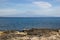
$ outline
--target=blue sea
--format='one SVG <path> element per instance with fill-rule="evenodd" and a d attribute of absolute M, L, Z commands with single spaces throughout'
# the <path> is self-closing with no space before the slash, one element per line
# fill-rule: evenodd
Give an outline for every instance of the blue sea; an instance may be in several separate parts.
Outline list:
<path fill-rule="evenodd" d="M 0 17 L 0 30 L 20 30 L 24 29 L 37 28 L 54 28 L 55 29 L 60 28 L 60 17 Z"/>

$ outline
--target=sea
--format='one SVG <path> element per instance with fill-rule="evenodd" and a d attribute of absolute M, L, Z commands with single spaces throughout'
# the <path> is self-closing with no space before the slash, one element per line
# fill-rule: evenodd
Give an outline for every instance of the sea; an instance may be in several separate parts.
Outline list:
<path fill-rule="evenodd" d="M 45 28 L 58 29 L 60 28 L 60 17 L 0 17 L 0 30 L 21 30 L 25 29 L 38 28 Z"/>

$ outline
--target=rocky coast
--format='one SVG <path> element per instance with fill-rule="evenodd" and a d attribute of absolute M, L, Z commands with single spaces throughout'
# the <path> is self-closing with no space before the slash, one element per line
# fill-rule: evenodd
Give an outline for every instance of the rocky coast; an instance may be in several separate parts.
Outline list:
<path fill-rule="evenodd" d="M 4 31 L 0 31 L 0 40 L 60 40 L 60 30 L 58 29 L 30 29 L 28 30 L 16 31 L 18 30 L 14 31 L 16 30 Z"/>

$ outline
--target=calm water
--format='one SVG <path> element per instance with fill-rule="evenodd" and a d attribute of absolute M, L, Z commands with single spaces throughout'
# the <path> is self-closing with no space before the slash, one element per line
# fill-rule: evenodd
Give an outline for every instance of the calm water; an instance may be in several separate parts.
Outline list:
<path fill-rule="evenodd" d="M 27 17 L 19 17 L 21 18 L 17 17 L 2 17 L 4 18 L 0 17 L 0 30 L 20 30 L 26 28 L 60 28 L 60 17 L 29 17 L 31 18 Z"/>

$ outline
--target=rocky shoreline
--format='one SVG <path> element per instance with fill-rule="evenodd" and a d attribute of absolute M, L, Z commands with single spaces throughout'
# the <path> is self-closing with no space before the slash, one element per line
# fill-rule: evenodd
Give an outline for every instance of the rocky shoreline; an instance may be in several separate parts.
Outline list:
<path fill-rule="evenodd" d="M 60 40 L 60 30 L 58 29 L 30 29 L 28 30 L 16 31 L 12 30 L 8 31 L 0 31 L 0 40 Z"/>

